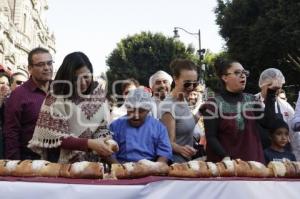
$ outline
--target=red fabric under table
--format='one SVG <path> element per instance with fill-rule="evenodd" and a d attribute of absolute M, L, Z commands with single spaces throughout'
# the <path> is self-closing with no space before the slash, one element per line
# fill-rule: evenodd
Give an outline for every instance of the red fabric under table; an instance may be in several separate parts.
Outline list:
<path fill-rule="evenodd" d="M 158 176 L 150 176 L 142 178 L 134 179 L 125 179 L 113 180 L 91 179 L 72 179 L 68 178 L 40 177 L 22 177 L 0 176 L 0 181 L 17 181 L 30 182 L 53 183 L 78 184 L 101 185 L 144 185 L 153 182 L 165 180 L 177 180 L 200 181 L 300 181 L 300 179 L 286 178 L 260 178 L 240 177 L 225 177 L 203 178 L 180 178 L 176 177 Z"/>

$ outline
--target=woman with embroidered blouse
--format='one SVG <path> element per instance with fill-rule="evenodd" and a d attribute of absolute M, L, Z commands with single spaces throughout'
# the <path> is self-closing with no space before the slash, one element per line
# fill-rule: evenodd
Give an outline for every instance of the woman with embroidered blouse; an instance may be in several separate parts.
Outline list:
<path fill-rule="evenodd" d="M 224 60 L 220 59 L 215 62 L 216 73 L 221 82 L 222 86 L 221 92 L 216 94 L 214 98 L 210 98 L 200 109 L 200 110 L 204 117 L 205 131 L 207 142 L 207 160 L 215 162 L 232 158 L 235 159 L 239 158 L 248 161 L 256 161 L 264 163 L 264 157 L 259 132 L 257 126 L 257 122 L 268 129 L 271 125 L 275 118 L 275 110 L 274 106 L 275 98 L 275 92 L 279 87 L 275 82 L 268 86 L 267 96 L 265 109 L 261 108 L 260 102 L 256 102 L 254 95 L 243 93 L 246 85 L 246 81 L 250 71 L 245 70 L 239 62 L 231 60 Z"/>
<path fill-rule="evenodd" d="M 65 57 L 62 64 L 59 69 L 55 78 L 51 85 L 50 93 L 43 102 L 33 136 L 27 147 L 41 155 L 42 159 L 64 163 L 87 160 L 88 161 L 99 161 L 100 156 L 105 157 L 109 156 L 113 153 L 104 142 L 105 137 L 110 133 L 107 129 L 107 125 L 109 118 L 109 109 L 105 99 L 106 95 L 104 82 L 93 82 L 93 68 L 87 56 L 81 52 L 73 52 Z"/>

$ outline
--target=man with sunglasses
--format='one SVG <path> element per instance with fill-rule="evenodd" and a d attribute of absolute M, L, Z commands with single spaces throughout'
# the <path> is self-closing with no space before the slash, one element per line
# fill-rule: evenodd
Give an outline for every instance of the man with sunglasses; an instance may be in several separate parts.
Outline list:
<path fill-rule="evenodd" d="M 17 72 L 13 74 L 12 73 L 11 79 L 11 83 L 10 88 L 11 86 L 11 91 L 15 90 L 17 87 L 21 85 L 28 80 L 27 74 L 26 76 L 25 74 L 21 72 Z"/>
<path fill-rule="evenodd" d="M 29 52 L 28 57 L 28 70 L 30 74 L 30 79 L 13 91 L 7 101 L 5 113 L 4 133 L 5 149 L 5 158 L 18 160 L 31 159 L 40 159 L 39 155 L 38 155 L 27 148 L 28 141 L 31 139 L 41 106 L 45 98 L 49 88 L 50 82 L 52 80 L 53 66 L 52 67 L 53 62 L 52 57 L 48 50 L 44 48 L 38 47 Z"/>

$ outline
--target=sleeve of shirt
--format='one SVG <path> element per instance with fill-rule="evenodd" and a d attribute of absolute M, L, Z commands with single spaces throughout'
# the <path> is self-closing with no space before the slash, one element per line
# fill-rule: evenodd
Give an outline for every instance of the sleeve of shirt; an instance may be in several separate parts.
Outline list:
<path fill-rule="evenodd" d="M 66 138 L 62 138 L 61 148 L 69 150 L 75 150 L 84 151 L 88 151 L 88 139 L 86 138 L 78 138 L 72 137 L 68 137 Z"/>
<path fill-rule="evenodd" d="M 113 140 L 115 140 L 119 145 L 119 141 L 117 136 L 116 127 L 116 122 L 118 120 L 113 121 L 109 126 L 109 130 L 114 133 L 112 135 Z M 117 159 L 117 153 L 121 152 L 119 151 L 120 152 L 113 153 L 111 157 L 114 159 Z M 119 149 L 120 151 L 120 146 Z"/>
<path fill-rule="evenodd" d="M 113 139 L 115 135 L 114 130 L 115 132 L 115 130 L 114 126 L 115 128 L 115 121 L 114 121 L 109 125 L 109 129 L 112 133 L 113 131 Z"/>
<path fill-rule="evenodd" d="M 214 105 L 214 101 L 210 101 L 205 104 L 201 106 L 200 111 L 203 116 L 204 126 L 205 130 L 205 134 L 207 141 L 207 145 L 209 145 L 215 154 L 222 158 L 229 156 L 220 142 L 217 135 L 218 135 L 219 119 L 218 111 Z"/>
<path fill-rule="evenodd" d="M 294 154 L 292 152 L 291 154 L 291 161 L 296 161 L 296 158 Z"/>
<path fill-rule="evenodd" d="M 159 106 L 159 115 L 162 116 L 166 113 L 170 113 L 174 119 L 175 117 L 176 119 L 175 110 L 175 105 L 176 103 L 180 103 L 181 102 L 172 103 L 171 101 L 165 100 L 164 102 L 163 100 Z"/>
<path fill-rule="evenodd" d="M 18 97 L 16 92 L 12 92 L 11 96 L 9 98 L 6 102 L 5 109 L 5 116 L 4 131 L 5 153 L 5 158 L 15 160 L 19 160 L 21 157 L 20 151 L 21 143 L 19 142 L 20 138 L 20 133 L 21 125 L 20 120 L 21 122 L 22 108 L 21 101 Z"/>
<path fill-rule="evenodd" d="M 297 96 L 299 96 L 296 104 L 295 113 L 293 119 L 291 121 L 291 126 L 294 131 L 300 131 L 300 92 L 299 90 L 299 95 Z"/>
<path fill-rule="evenodd" d="M 272 159 L 270 156 L 270 155 L 267 149 L 265 150 L 264 151 L 264 155 L 266 164 L 268 164 Z"/>
<path fill-rule="evenodd" d="M 161 124 L 160 123 L 158 134 L 159 132 L 157 143 L 157 147 L 156 152 L 158 157 L 159 156 L 164 157 L 170 160 L 172 160 L 172 149 L 169 138 L 168 133 L 166 127 Z"/>
<path fill-rule="evenodd" d="M 275 103 L 276 100 L 275 95 L 276 91 L 274 90 L 268 89 L 267 94 L 267 96 L 265 100 L 265 107 L 263 116 L 261 119 L 257 119 L 257 122 L 262 126 L 265 128 L 271 128 L 273 125 L 274 120 L 276 120 Z M 254 112 L 255 116 L 259 116 L 261 113 L 258 111 L 256 111 Z"/>

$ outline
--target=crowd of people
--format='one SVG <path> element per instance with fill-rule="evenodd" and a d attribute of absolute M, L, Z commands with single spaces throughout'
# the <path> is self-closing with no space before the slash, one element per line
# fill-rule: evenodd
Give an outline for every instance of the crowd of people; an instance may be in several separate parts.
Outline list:
<path fill-rule="evenodd" d="M 112 96 L 107 96 L 107 84 L 113 84 L 102 79 L 95 79 L 93 73 L 93 67 L 88 57 L 82 52 L 74 52 L 66 55 L 53 80 L 53 58 L 47 49 L 39 47 L 32 50 L 28 56 L 28 67 L 29 77 L 19 72 L 9 76 L 4 72 L 0 73 L 0 104 L 1 108 L 0 139 L 0 159 L 24 160 L 29 159 L 45 159 L 53 162 L 68 163 L 83 161 L 114 163 L 136 162 L 142 159 L 162 162 L 168 164 L 175 162 L 181 163 L 196 159 L 200 159 L 213 162 L 231 159 L 241 159 L 247 161 L 258 161 L 266 164 L 273 160 L 284 161 L 288 160 L 293 161 L 300 160 L 300 96 L 297 102 L 295 112 L 291 105 L 287 102 L 285 93 L 282 89 L 285 79 L 281 71 L 275 68 L 269 68 L 261 73 L 258 84 L 262 92 L 255 95 L 243 92 L 250 74 L 237 60 L 217 59 L 214 64 L 216 73 L 220 81 L 221 89 L 212 96 L 204 98 L 205 88 L 198 80 L 197 65 L 188 59 L 174 59 L 170 64 L 172 75 L 160 70 L 154 73 L 149 79 L 149 85 L 140 85 L 138 81 L 131 77 L 122 81 L 121 92 L 122 101 L 117 106 Z M 119 144 L 119 152 L 114 152 L 105 144 L 107 140 L 112 138 Z"/>

